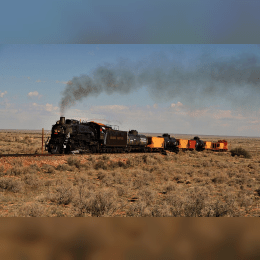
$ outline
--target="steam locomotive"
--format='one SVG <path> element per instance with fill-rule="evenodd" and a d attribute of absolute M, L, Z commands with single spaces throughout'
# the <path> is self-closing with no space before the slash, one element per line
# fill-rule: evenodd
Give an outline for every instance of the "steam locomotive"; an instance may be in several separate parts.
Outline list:
<path fill-rule="evenodd" d="M 117 126 L 106 125 L 92 121 L 88 122 L 83 122 L 73 119 L 65 119 L 65 117 L 60 117 L 60 120 L 56 122 L 56 124 L 52 126 L 51 134 L 51 138 L 48 138 L 45 144 L 45 150 L 52 154 L 73 153 L 78 153 L 127 152 L 137 151 L 142 152 L 151 152 L 155 151 L 164 152 L 167 150 L 172 151 L 177 153 L 180 150 L 196 150 L 201 151 L 205 149 L 220 150 L 227 150 L 227 143 L 225 140 L 221 140 L 217 143 L 208 142 L 204 142 L 198 137 L 196 137 L 192 140 L 176 139 L 168 134 L 163 134 L 162 136 L 154 137 L 148 137 L 144 135 L 140 135 L 137 130 L 124 131 L 120 131 Z"/>

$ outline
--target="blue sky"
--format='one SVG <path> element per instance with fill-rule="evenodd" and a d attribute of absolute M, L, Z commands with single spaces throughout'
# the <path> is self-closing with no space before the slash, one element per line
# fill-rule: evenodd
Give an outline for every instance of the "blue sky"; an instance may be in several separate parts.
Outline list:
<path fill-rule="evenodd" d="M 77 86 L 66 84 L 75 77 L 81 80 L 88 76 L 92 78 L 98 68 L 108 68 L 118 73 L 122 68 L 135 75 L 146 75 L 128 90 L 124 89 L 125 94 L 117 90 L 107 94 L 105 90 L 101 90 L 99 95 L 90 95 L 72 105 L 65 110 L 64 115 L 68 118 L 95 119 L 103 123 L 116 124 L 123 130 L 135 129 L 145 132 L 196 134 L 259 136 L 260 124 L 260 107 L 259 103 L 260 89 L 259 73 L 260 49 L 258 45 L 200 45 L 144 44 L 102 45 L 90 44 L 85 45 L 69 44 L 61 45 L 25 44 L 15 45 L 7 44 L 0 46 L 0 119 L 4 123 L 0 128 L 11 129 L 50 129 L 52 124 L 60 118 L 60 104 L 65 88 Z"/>
<path fill-rule="evenodd" d="M 126 1 L 112 0 L 108 1 L 102 0 L 51 0 L 40 1 L 26 0 L 22 1 L 14 0 L 1 2 L 0 17 L 0 44 L 41 44 L 52 43 L 56 44 L 81 43 L 85 44 L 138 43 L 144 44 L 151 43 L 182 43 L 236 43 L 260 43 L 260 19 L 259 12 L 260 2 L 256 0 L 181 0 L 170 1 L 166 0 L 150 0 Z"/>

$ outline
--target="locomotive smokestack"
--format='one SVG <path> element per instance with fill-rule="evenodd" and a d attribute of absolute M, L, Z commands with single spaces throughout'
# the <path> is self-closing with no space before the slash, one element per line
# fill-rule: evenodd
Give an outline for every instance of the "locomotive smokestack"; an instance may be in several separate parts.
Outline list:
<path fill-rule="evenodd" d="M 60 124 L 63 124 L 61 125 L 65 124 L 65 117 L 60 117 Z"/>

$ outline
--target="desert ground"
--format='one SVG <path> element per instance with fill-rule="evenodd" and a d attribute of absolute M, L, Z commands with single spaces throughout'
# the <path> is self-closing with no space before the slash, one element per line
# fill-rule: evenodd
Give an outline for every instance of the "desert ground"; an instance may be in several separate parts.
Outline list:
<path fill-rule="evenodd" d="M 230 152 L 187 151 L 176 154 L 168 151 L 166 156 L 156 153 L 106 154 L 66 155 L 55 157 L 0 157 L 0 217 L 20 217 L 24 216 L 39 217 L 98 217 L 102 216 L 133 217 L 170 217 L 174 216 L 189 217 L 260 217 L 260 178 L 259 174 L 260 166 L 260 138 L 233 137 L 201 136 L 202 140 L 216 141 L 220 139 L 227 139 L 229 146 L 229 150 L 238 147 L 245 149 L 252 156 L 246 159 L 244 155 L 232 157 Z M 15 153 L 41 153 L 41 131 L 2 131 L 0 133 L 0 154 Z M 176 138 L 194 138 L 192 135 L 175 135 Z M 45 132 L 45 141 L 49 135 L 49 132 Z"/>

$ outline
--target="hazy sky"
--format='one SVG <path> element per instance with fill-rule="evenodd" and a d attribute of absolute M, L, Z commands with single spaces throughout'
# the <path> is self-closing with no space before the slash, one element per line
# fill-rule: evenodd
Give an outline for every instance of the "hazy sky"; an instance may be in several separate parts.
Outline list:
<path fill-rule="evenodd" d="M 260 93 L 260 47 L 256 45 L 170 45 L 150 44 L 138 45 L 134 44 L 114 45 L 27 45 L 0 45 L 0 113 L 1 129 L 49 129 L 60 117 L 60 105 L 62 100 L 69 97 L 73 102 L 63 110 L 66 118 L 87 119 L 94 119 L 100 122 L 119 125 L 122 130 L 136 129 L 142 132 L 164 132 L 190 134 L 229 135 L 259 136 L 260 124 L 260 105 L 259 101 Z M 85 83 L 91 81 L 92 85 Z M 109 79 L 109 85 L 105 80 Z"/>
<path fill-rule="evenodd" d="M 113 0 L 47 0 L 43 1 L 27 0 L 10 0 L 1 2 L 0 17 L 0 44 L 13 44 L 76 43 L 90 44 L 128 43 L 176 43 L 227 43 L 240 44 L 260 42 L 260 19 L 259 12 L 260 2 L 256 0 L 162 0 L 133 0 L 129 1 Z"/>

